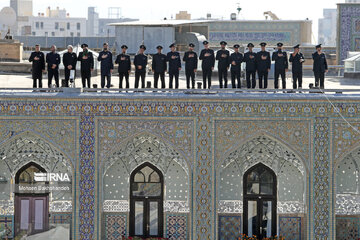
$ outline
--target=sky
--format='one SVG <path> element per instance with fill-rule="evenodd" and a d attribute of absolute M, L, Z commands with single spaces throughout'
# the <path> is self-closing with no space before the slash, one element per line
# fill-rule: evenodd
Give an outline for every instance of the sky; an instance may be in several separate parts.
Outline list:
<path fill-rule="evenodd" d="M 317 31 L 318 19 L 323 17 L 323 8 L 336 8 L 336 4 L 345 0 L 302 0 L 298 1 L 290 0 L 223 0 L 220 1 L 188 0 L 173 1 L 169 0 L 135 0 L 131 1 L 117 0 L 56 0 L 33 0 L 33 12 L 35 16 L 39 12 L 44 12 L 47 7 L 55 8 L 57 7 L 64 8 L 69 12 L 71 17 L 87 17 L 87 6 L 97 7 L 100 17 L 108 17 L 108 7 L 122 7 L 122 17 L 137 18 L 143 20 L 156 20 L 165 18 L 169 19 L 181 10 L 187 11 L 192 14 L 192 18 L 197 18 L 206 17 L 206 13 L 211 13 L 213 17 L 220 18 L 229 19 L 230 13 L 235 12 L 239 3 L 242 10 L 240 15 L 240 19 L 255 20 L 264 19 L 263 13 L 266 11 L 271 11 L 277 15 L 281 20 L 300 20 L 308 18 L 313 21 L 313 31 L 315 36 L 317 36 Z M 10 0 L 0 0 L 0 8 L 10 5 Z"/>

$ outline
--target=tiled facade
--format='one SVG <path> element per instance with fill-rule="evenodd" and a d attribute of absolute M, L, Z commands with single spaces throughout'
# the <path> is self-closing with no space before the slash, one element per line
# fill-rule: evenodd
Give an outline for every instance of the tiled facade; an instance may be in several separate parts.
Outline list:
<path fill-rule="evenodd" d="M 50 97 L 28 96 L 2 97 L 0 103 L 0 115 L 1 155 L 13 156 L 15 143 L 36 143 L 42 141 L 47 147 L 46 154 L 54 154 L 67 163 L 73 179 L 73 193 L 70 200 L 51 203 L 54 208 L 50 221 L 62 222 L 62 214 L 72 215 L 72 239 L 115 239 L 129 232 L 129 211 L 128 188 L 117 195 L 109 195 L 113 200 L 103 198 L 106 181 L 106 169 L 118 169 L 125 178 L 118 181 L 126 184 L 127 174 L 144 161 L 149 161 L 164 172 L 166 186 L 170 186 L 180 192 L 167 192 L 164 207 L 164 234 L 171 239 L 229 239 L 242 232 L 242 201 L 241 184 L 233 180 L 233 188 L 227 188 L 221 179 L 241 178 L 243 171 L 260 162 L 273 169 L 280 179 L 278 211 L 278 233 L 290 239 L 344 239 L 357 234 L 358 218 L 353 218 L 357 210 L 344 210 L 348 215 L 336 218 L 335 202 L 342 209 L 341 201 L 349 201 L 350 196 L 336 192 L 336 183 L 347 179 L 336 179 L 336 167 L 351 153 L 356 153 L 360 149 L 359 134 L 360 99 L 357 95 L 350 98 L 329 96 L 337 110 L 319 95 L 295 97 L 274 94 L 266 96 L 229 95 L 221 98 L 215 95 L 210 97 L 187 96 L 180 93 L 167 96 L 146 95 L 136 98 L 129 94 L 110 98 L 105 94 L 101 96 L 68 96 L 54 95 Z M 0 201 L 0 227 L 9 229 L 9 237 L 13 231 L 13 195 Z M 303 183 L 297 190 L 301 194 L 286 194 L 286 168 Z M 149 148 L 158 158 L 150 158 L 136 154 Z M 10 181 L 13 171 L 26 162 L 20 160 L 10 167 L 11 174 L 4 176 Z M 177 180 L 170 178 L 179 176 L 188 176 L 183 179 L 183 188 L 174 187 Z M 224 193 L 235 189 L 239 191 L 230 198 Z M 343 231 L 344 226 L 354 229 L 350 234 Z M 356 194 L 350 197 L 358 198 Z"/>

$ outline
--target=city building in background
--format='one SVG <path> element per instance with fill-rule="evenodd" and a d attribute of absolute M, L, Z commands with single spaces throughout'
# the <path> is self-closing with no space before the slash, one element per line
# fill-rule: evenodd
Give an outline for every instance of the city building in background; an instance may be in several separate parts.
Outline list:
<path fill-rule="evenodd" d="M 10 0 L 10 7 L 14 9 L 18 17 L 19 16 L 32 16 L 33 14 L 33 1 L 31 0 Z"/>
<path fill-rule="evenodd" d="M 337 9 L 325 9 L 324 8 L 323 13 L 324 18 L 319 19 L 318 30 L 318 43 L 321 43 L 326 46 L 332 46 L 332 47 L 336 46 L 336 30 L 337 30 L 335 26 L 336 26 L 337 14 Z"/>

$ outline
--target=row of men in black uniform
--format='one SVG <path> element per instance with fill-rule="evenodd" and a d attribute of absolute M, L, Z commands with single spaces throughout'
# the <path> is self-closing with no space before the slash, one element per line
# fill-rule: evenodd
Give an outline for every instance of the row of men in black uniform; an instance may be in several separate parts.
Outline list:
<path fill-rule="evenodd" d="M 260 43 L 261 51 L 257 53 L 253 52 L 254 44 L 248 43 L 248 51 L 244 55 L 239 52 L 239 44 L 234 45 L 234 53 L 230 55 L 230 52 L 226 48 L 227 43 L 224 41 L 220 42 L 221 48 L 215 56 L 214 51 L 209 48 L 209 41 L 203 41 L 204 48 L 201 52 L 199 58 L 202 62 L 203 86 L 205 89 L 211 87 L 211 81 L 212 73 L 215 64 L 215 60 L 218 60 L 218 71 L 220 88 L 227 88 L 227 78 L 229 67 L 231 65 L 231 82 L 233 88 L 241 88 L 241 63 L 246 62 L 246 80 L 247 88 L 256 88 L 256 72 L 258 73 L 259 83 L 259 88 L 267 88 L 268 76 L 271 66 L 270 53 L 266 51 L 266 43 Z M 302 88 L 302 66 L 305 61 L 304 55 L 300 52 L 300 45 L 296 45 L 288 60 L 287 54 L 283 49 L 283 43 L 277 43 L 278 50 L 272 54 L 272 60 L 275 61 L 275 89 L 279 89 L 279 77 L 281 77 L 282 83 L 282 87 L 286 89 L 286 73 L 288 70 L 288 61 L 292 62 L 293 84 L 293 89 Z M 157 46 L 157 54 L 153 55 L 152 66 L 152 70 L 154 73 L 154 88 L 158 87 L 159 77 L 161 82 L 161 88 L 165 88 L 165 72 L 169 71 L 169 88 L 173 88 L 173 81 L 175 78 L 175 88 L 179 88 L 179 72 L 181 69 L 181 64 L 180 53 L 176 51 L 176 45 L 171 43 L 170 47 L 171 51 L 166 55 L 162 53 L 163 46 Z M 68 46 L 68 52 L 63 55 L 63 62 L 65 69 L 65 75 L 66 85 L 68 86 L 70 71 L 76 69 L 77 60 L 81 62 L 81 74 L 83 87 L 90 87 L 91 72 L 94 67 L 94 59 L 92 54 L 88 49 L 88 44 L 82 44 L 83 52 L 80 52 L 79 56 L 72 52 L 72 46 Z M 103 51 L 99 53 L 98 59 L 101 63 L 101 87 L 111 88 L 111 77 L 114 67 L 112 58 L 112 54 L 108 49 L 108 44 L 104 42 Z M 187 88 L 195 88 L 195 75 L 198 65 L 198 57 L 194 50 L 195 44 L 189 43 L 189 50 L 185 53 L 184 57 Z M 324 88 L 324 81 L 325 73 L 328 69 L 326 58 L 320 45 L 316 46 L 317 51 L 313 54 L 314 64 L 313 69 L 315 76 L 315 87 Z M 141 87 L 145 88 L 146 67 L 148 63 L 148 58 L 144 53 L 146 49 L 145 45 L 140 45 L 138 54 L 134 57 L 135 73 L 135 88 L 138 88 L 141 79 Z M 129 75 L 131 71 L 131 63 L 130 56 L 126 53 L 128 46 L 122 45 L 122 53 L 117 56 L 115 63 L 119 65 L 118 69 L 119 75 L 119 88 L 123 88 L 122 84 L 124 77 L 126 82 L 126 88 L 129 88 Z M 37 79 L 39 82 L 39 87 L 42 88 L 42 74 L 45 70 L 45 60 L 44 55 L 40 50 L 40 46 L 36 44 L 36 51 L 31 54 L 29 61 L 33 63 L 33 78 L 34 82 L 33 87 L 37 88 Z M 59 88 L 59 74 L 58 70 L 60 62 L 60 57 L 56 50 L 56 46 L 51 46 L 51 52 L 46 55 L 46 62 L 48 65 L 48 85 L 50 88 L 52 79 L 54 76 L 56 85 Z M 167 63 L 169 63 L 169 69 L 167 69 Z"/>

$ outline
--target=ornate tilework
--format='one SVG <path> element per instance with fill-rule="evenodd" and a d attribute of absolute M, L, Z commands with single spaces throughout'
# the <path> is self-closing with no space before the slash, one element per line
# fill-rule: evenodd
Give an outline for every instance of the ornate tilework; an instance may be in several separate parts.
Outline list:
<path fill-rule="evenodd" d="M 166 232 L 167 238 L 169 238 L 171 240 L 186 240 L 188 239 L 187 234 L 187 216 L 185 215 L 167 215 L 166 224 L 166 228 L 167 234 Z"/>
<path fill-rule="evenodd" d="M 55 224 L 71 224 L 72 220 L 72 213 L 53 213 L 51 214 L 50 215 L 50 223 Z"/>
<path fill-rule="evenodd" d="M 13 216 L 0 216 L 0 236 L 4 237 L 3 238 L 7 237 L 9 238 L 13 238 L 14 232 L 14 220 Z"/>
<path fill-rule="evenodd" d="M 219 239 L 222 240 L 231 240 L 238 239 L 241 235 L 241 216 L 219 216 Z"/>
<path fill-rule="evenodd" d="M 358 240 L 360 237 L 360 221 L 359 217 L 336 217 L 336 240 Z"/>
<path fill-rule="evenodd" d="M 106 214 L 105 217 L 105 226 L 106 236 L 106 240 L 117 240 L 121 239 L 122 236 L 126 236 L 126 231 L 127 219 L 126 215 L 120 215 L 110 214 Z"/>
<path fill-rule="evenodd" d="M 301 217 L 279 217 L 279 235 L 285 238 L 286 239 L 297 240 L 301 240 Z"/>

